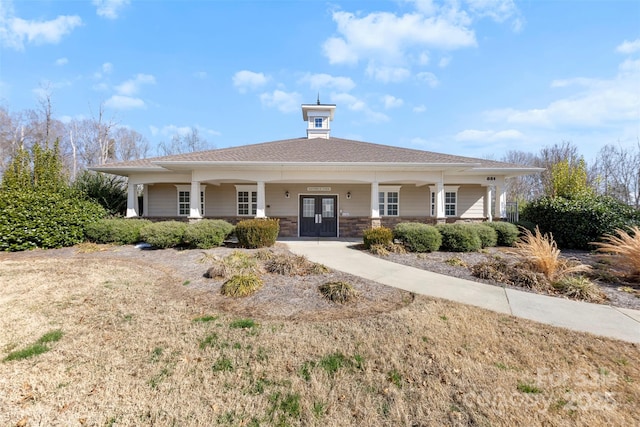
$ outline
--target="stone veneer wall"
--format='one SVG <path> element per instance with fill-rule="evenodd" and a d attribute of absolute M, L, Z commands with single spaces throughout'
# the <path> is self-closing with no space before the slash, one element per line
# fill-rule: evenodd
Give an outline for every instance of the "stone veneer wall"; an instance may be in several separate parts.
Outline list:
<path fill-rule="evenodd" d="M 352 216 L 348 217 L 340 217 L 339 222 L 339 236 L 342 237 L 356 237 L 354 238 L 362 237 L 364 230 L 368 229 L 372 227 L 372 219 L 369 217 L 361 217 Z"/>

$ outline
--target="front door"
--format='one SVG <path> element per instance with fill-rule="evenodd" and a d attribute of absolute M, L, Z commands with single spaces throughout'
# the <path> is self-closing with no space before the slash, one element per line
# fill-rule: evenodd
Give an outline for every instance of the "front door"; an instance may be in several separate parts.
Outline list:
<path fill-rule="evenodd" d="M 304 195 L 300 197 L 300 211 L 299 215 L 300 227 L 300 237 L 337 237 L 337 196 L 330 196 Z"/>

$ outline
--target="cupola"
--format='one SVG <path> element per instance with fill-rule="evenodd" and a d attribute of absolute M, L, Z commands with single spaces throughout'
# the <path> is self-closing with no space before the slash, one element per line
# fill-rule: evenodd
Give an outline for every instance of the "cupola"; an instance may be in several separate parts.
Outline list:
<path fill-rule="evenodd" d="M 303 119 L 307 124 L 307 138 L 309 139 L 320 138 L 329 139 L 330 135 L 330 123 L 333 119 L 336 106 L 335 104 L 321 104 L 318 95 L 317 104 L 302 104 L 302 109 Z"/>

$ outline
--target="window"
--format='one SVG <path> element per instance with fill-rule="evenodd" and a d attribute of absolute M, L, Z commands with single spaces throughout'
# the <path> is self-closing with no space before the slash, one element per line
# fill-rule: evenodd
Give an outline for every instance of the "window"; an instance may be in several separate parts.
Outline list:
<path fill-rule="evenodd" d="M 455 192 L 445 192 L 445 202 L 444 204 L 445 216 L 456 216 L 456 207 L 457 193 Z"/>
<path fill-rule="evenodd" d="M 177 185 L 178 195 L 178 207 L 177 205 L 178 216 L 187 216 L 190 214 L 191 186 L 189 185 Z M 205 186 L 201 184 L 200 199 L 200 215 L 203 216 L 205 215 Z"/>
<path fill-rule="evenodd" d="M 445 216 L 449 217 L 453 216 L 457 216 L 457 194 L 459 186 L 444 186 L 444 212 Z M 436 201 L 437 195 L 435 186 L 431 186 L 430 201 L 430 208 L 431 216 L 433 217 L 437 216 L 436 207 Z"/>
<path fill-rule="evenodd" d="M 314 121 L 314 127 L 317 128 L 322 128 L 323 126 L 323 119 L 321 118 L 315 118 Z"/>
<path fill-rule="evenodd" d="M 400 186 L 394 186 L 382 187 L 382 185 L 379 189 L 379 197 L 378 201 L 379 205 L 379 214 L 382 216 L 399 216 L 399 194 Z"/>
<path fill-rule="evenodd" d="M 236 185 L 237 195 L 237 216 L 255 216 L 257 212 L 257 186 Z"/>
<path fill-rule="evenodd" d="M 178 216 L 185 216 L 189 214 L 190 208 L 190 191 L 178 191 Z"/>

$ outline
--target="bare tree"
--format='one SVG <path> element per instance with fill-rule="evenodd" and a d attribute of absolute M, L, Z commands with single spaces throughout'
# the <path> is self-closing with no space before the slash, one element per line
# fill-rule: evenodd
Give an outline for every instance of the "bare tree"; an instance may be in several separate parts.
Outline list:
<path fill-rule="evenodd" d="M 157 146 L 161 155 L 170 155 L 207 150 L 212 148 L 207 140 L 201 137 L 197 128 L 191 126 L 189 133 L 183 135 L 176 133 L 168 144 L 163 141 Z"/>
<path fill-rule="evenodd" d="M 540 174 L 530 174 L 532 175 L 519 176 L 506 180 L 506 188 L 508 200 L 513 201 L 521 202 L 534 200 L 543 194 L 543 188 Z M 539 162 L 538 157 L 532 153 L 520 151 L 512 150 L 502 157 L 502 161 L 505 162 L 520 165 L 531 166 L 535 167 Z"/>
<path fill-rule="evenodd" d="M 125 161 L 143 158 L 147 156 L 149 149 L 149 142 L 145 137 L 136 131 L 125 127 L 117 127 L 113 133 L 113 138 L 115 146 L 115 159 L 119 161 Z"/>
<path fill-rule="evenodd" d="M 640 141 L 635 149 L 626 149 L 619 145 L 608 144 L 602 148 L 598 154 L 595 170 L 598 175 L 598 191 L 602 194 L 608 195 L 616 198 L 619 200 L 636 208 L 640 208 Z"/>

